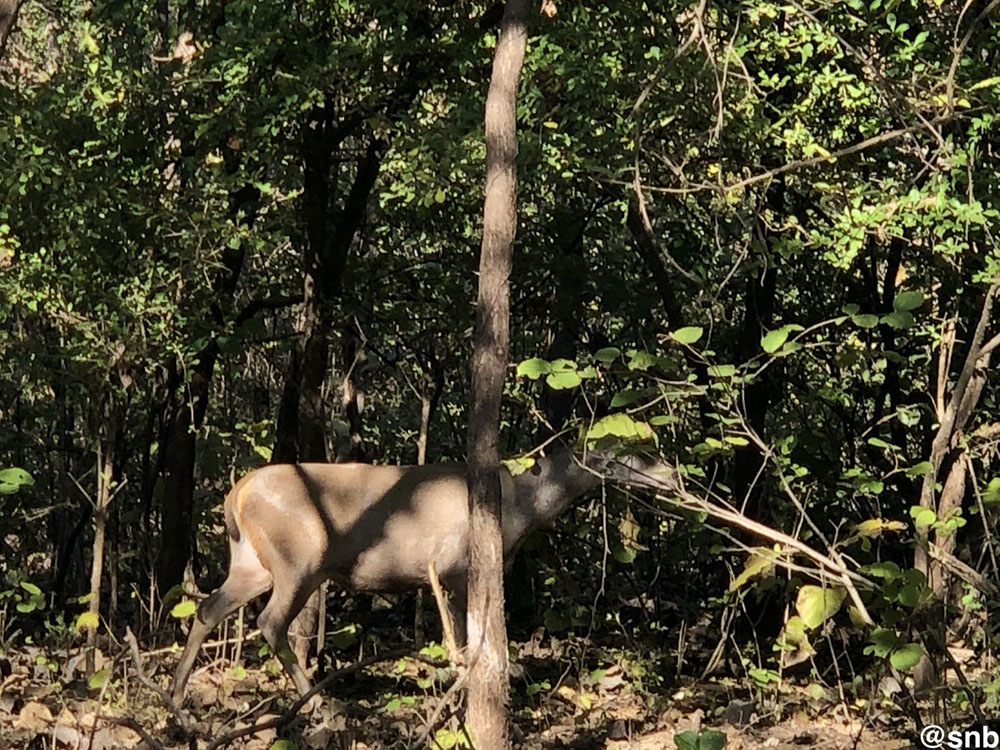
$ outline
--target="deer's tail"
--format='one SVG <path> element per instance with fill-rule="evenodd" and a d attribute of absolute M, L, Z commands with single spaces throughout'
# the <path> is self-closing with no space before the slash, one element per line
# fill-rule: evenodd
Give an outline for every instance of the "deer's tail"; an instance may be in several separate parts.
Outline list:
<path fill-rule="evenodd" d="M 226 531 L 228 535 L 233 542 L 239 542 L 241 537 L 240 530 L 235 515 L 234 505 L 236 498 L 236 486 L 228 494 L 224 503 L 224 514 Z"/>

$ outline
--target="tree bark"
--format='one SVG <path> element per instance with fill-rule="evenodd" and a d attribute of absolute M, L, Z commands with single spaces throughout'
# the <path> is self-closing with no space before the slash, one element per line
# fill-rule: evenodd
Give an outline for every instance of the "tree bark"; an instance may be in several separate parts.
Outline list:
<path fill-rule="evenodd" d="M 316 113 L 319 123 L 307 131 L 303 145 L 304 175 L 303 218 L 307 235 L 303 253 L 304 280 L 303 304 L 296 327 L 300 341 L 290 355 L 289 370 L 281 397 L 273 462 L 328 461 L 326 442 L 329 423 L 329 411 L 323 397 L 323 387 L 328 376 L 329 339 L 333 324 L 332 307 L 341 291 L 345 266 L 352 247 L 358 242 L 367 212 L 367 205 L 377 180 L 386 143 L 377 137 L 371 137 L 339 216 L 335 231 L 330 232 L 330 173 L 332 151 L 352 132 L 345 127 L 333 128 L 324 109 Z M 313 594 L 289 630 L 290 644 L 301 664 L 305 664 L 311 639 L 316 635 L 321 593 Z M 359 428 L 361 415 L 354 409 L 352 426 Z M 361 455 L 360 430 L 356 442 L 356 458 Z M 349 397 L 345 405 L 349 412 L 356 403 Z"/>
<path fill-rule="evenodd" d="M 496 50 L 485 112 L 486 172 L 483 231 L 473 357 L 468 442 L 469 499 L 471 515 L 468 590 L 468 622 L 469 672 L 467 694 L 467 725 L 477 748 L 491 750 L 509 747 L 507 708 L 509 693 L 506 626 L 504 621 L 503 556 L 500 520 L 499 417 L 509 346 L 509 283 L 516 226 L 516 99 L 519 76 L 525 53 L 530 5 L 526 0 L 507 0 Z"/>
<path fill-rule="evenodd" d="M 2 60 L 10 33 L 14 28 L 19 10 L 23 0 L 0 0 L 0 60 Z"/>
<path fill-rule="evenodd" d="M 103 575 L 107 524 L 110 504 L 114 496 L 114 489 L 117 479 L 114 475 L 116 439 L 120 414 L 113 394 L 108 396 L 107 423 L 97 425 L 97 477 L 93 512 L 95 532 L 92 555 L 88 612 L 99 617 L 101 602 L 101 583 Z M 85 666 L 88 677 L 94 673 L 97 627 L 92 627 L 88 630 Z"/>
<path fill-rule="evenodd" d="M 196 431 L 201 427 L 207 409 L 211 383 L 219 353 L 218 345 L 214 336 L 199 354 L 186 387 L 186 397 L 182 398 L 171 427 L 171 435 L 166 448 L 165 467 L 160 549 L 157 561 L 157 585 L 161 596 L 183 581 L 185 569 L 191 557 L 194 529 L 193 521 L 196 454 Z M 242 249 L 227 251 L 215 285 L 217 300 L 212 309 L 212 317 L 217 325 L 221 325 L 225 317 L 221 301 L 232 299 L 242 268 L 245 254 Z"/>

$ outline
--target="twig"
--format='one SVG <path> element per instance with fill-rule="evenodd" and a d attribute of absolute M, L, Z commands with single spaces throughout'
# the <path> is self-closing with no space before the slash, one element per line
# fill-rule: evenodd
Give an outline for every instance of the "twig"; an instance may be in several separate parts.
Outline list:
<path fill-rule="evenodd" d="M 725 186 L 723 190 L 727 192 L 747 187 L 762 181 L 776 177 L 786 173 L 828 162 L 895 140 L 909 134 L 925 129 L 923 125 L 900 128 L 882 133 L 833 152 L 826 156 L 812 157 L 787 163 L 775 168 Z M 934 126 L 948 122 L 952 117 L 943 116 L 934 119 L 929 123 Z"/>
<path fill-rule="evenodd" d="M 425 723 L 424 728 L 417 740 L 409 745 L 409 750 L 413 750 L 424 745 L 436 728 L 443 712 L 449 703 L 452 697 L 462 689 L 467 681 L 472 668 L 482 652 L 482 643 L 485 639 L 485 633 L 481 638 L 478 646 L 472 654 L 468 666 L 459 668 L 459 676 L 441 698 L 437 706 Z"/>
<path fill-rule="evenodd" d="M 981 21 L 995 9 L 1000 4 L 1000 0 L 992 0 L 978 15 L 970 25 L 961 42 L 955 47 L 946 80 L 947 105 L 950 111 L 954 108 L 954 79 L 962 56 L 975 30 Z M 968 6 L 972 3 L 967 3 L 961 12 L 963 17 Z M 959 24 L 961 19 L 960 15 Z"/>
<path fill-rule="evenodd" d="M 215 640 L 207 641 L 202 644 L 202 649 L 208 649 L 223 646 L 227 646 L 239 643 L 241 639 L 237 636 L 230 638 L 223 638 Z M 178 652 L 178 647 L 176 645 L 144 651 L 144 655 L 148 657 Z M 260 629 L 253 629 L 245 634 L 244 639 L 248 641 L 253 639 L 260 635 Z M 234 658 L 234 662 L 239 660 Z"/>
<path fill-rule="evenodd" d="M 680 188 L 644 185 L 643 189 L 651 192 L 684 195 L 707 191 L 715 191 L 723 194 L 748 187 L 760 182 L 768 180 L 786 173 L 804 169 L 828 162 L 896 140 L 902 137 L 925 129 L 925 125 L 915 125 L 884 132 L 823 156 L 812 157 L 793 161 L 727 185 L 704 183 L 692 183 Z M 954 116 L 940 116 L 930 121 L 932 127 L 952 121 Z M 617 179 L 598 180 L 610 184 L 632 187 L 633 182 Z"/>
<path fill-rule="evenodd" d="M 797 539 L 785 533 L 754 520 L 734 509 L 729 509 L 697 497 L 682 487 L 675 480 L 677 472 L 671 468 L 668 481 L 659 478 L 658 473 L 664 473 L 663 467 L 644 470 L 630 467 L 630 474 L 642 477 L 623 480 L 628 484 L 632 484 L 643 489 L 653 490 L 657 498 L 683 510 L 704 513 L 762 538 L 788 546 L 810 559 L 831 574 L 839 578 L 846 576 L 854 583 L 870 589 L 876 588 L 872 581 L 846 567 L 845 563 L 836 561 Z"/>
<path fill-rule="evenodd" d="M 173 713 L 181 727 L 188 736 L 189 742 L 194 748 L 194 739 L 192 735 L 193 722 L 188 714 L 181 709 L 173 700 L 169 692 L 163 689 L 147 676 L 142 667 L 141 658 L 137 641 L 129 626 L 126 630 L 125 640 L 129 647 L 136 671 L 136 675 L 141 684 L 158 695 L 165 706 Z"/>
<path fill-rule="evenodd" d="M 428 576 L 441 621 L 444 638 L 450 660 L 458 666 L 465 662 L 455 640 L 453 623 L 447 601 L 438 576 L 435 563 L 433 559 L 428 562 Z"/>
<path fill-rule="evenodd" d="M 992 598 L 1000 598 L 1000 589 L 994 584 L 970 566 L 946 550 L 933 543 L 928 543 L 928 550 L 929 556 L 938 562 L 947 570 L 982 593 Z"/>
<path fill-rule="evenodd" d="M 289 706 L 282 714 L 267 721 L 228 732 L 209 743 L 205 750 L 215 750 L 244 737 L 269 729 L 281 728 L 294 720 L 303 706 L 315 695 L 329 687 L 338 679 L 377 663 L 401 658 L 412 654 L 412 649 L 407 647 L 385 652 L 371 656 L 332 672 Z"/>
<path fill-rule="evenodd" d="M 147 745 L 155 750 L 167 750 L 165 746 L 155 739 L 144 729 L 140 723 L 133 718 L 126 716 L 120 717 L 98 714 L 95 719 L 108 723 L 126 727 L 137 733 Z"/>

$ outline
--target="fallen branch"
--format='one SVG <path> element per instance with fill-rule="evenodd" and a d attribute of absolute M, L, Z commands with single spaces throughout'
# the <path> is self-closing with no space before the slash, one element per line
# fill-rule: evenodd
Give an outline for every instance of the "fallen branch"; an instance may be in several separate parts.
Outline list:
<path fill-rule="evenodd" d="M 215 750 L 244 737 L 269 729 L 278 729 L 292 722 L 296 717 L 303 706 L 310 701 L 312 697 L 329 687 L 338 679 L 380 662 L 398 659 L 412 654 L 412 649 L 407 647 L 393 650 L 371 656 L 332 672 L 289 706 L 281 715 L 260 723 L 228 732 L 209 743 L 205 750 Z"/>
<path fill-rule="evenodd" d="M 181 709 L 173 700 L 169 692 L 162 688 L 146 675 L 142 667 L 140 652 L 136 638 L 129 626 L 126 630 L 125 640 L 129 647 L 136 671 L 136 675 L 141 684 L 159 696 L 160 700 L 165 706 L 177 719 L 180 726 L 187 736 L 191 749 L 195 750 L 197 746 L 192 733 L 194 723 L 188 714 Z"/>
<path fill-rule="evenodd" d="M 940 564 L 951 573 L 984 594 L 993 599 L 1000 598 L 1000 589 L 977 571 L 951 553 L 932 543 L 928 543 L 928 550 L 929 556 Z"/>

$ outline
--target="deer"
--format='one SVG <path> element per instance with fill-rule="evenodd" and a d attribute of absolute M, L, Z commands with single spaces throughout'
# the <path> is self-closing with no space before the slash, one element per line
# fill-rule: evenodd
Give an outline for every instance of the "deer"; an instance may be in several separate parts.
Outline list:
<path fill-rule="evenodd" d="M 326 579 L 353 592 L 398 593 L 429 587 L 430 563 L 452 596 L 449 602 L 459 640 L 464 636 L 469 523 L 469 504 L 466 467 L 463 463 L 402 466 L 349 463 L 271 464 L 249 472 L 233 486 L 224 500 L 224 518 L 229 547 L 229 567 L 223 584 L 200 603 L 173 679 L 172 696 L 177 706 L 183 702 L 185 687 L 204 639 L 221 621 L 247 603 L 270 590 L 270 598 L 257 620 L 260 631 L 301 696 L 310 691 L 310 682 L 288 645 L 288 628 L 317 587 Z M 500 469 L 503 554 L 507 567 L 529 532 L 549 526 L 578 498 L 599 485 L 604 475 L 638 487 L 661 487 L 674 481 L 673 468 L 637 456 L 617 457 L 611 452 L 591 452 L 581 461 L 564 445 L 516 476 L 504 467 Z"/>

